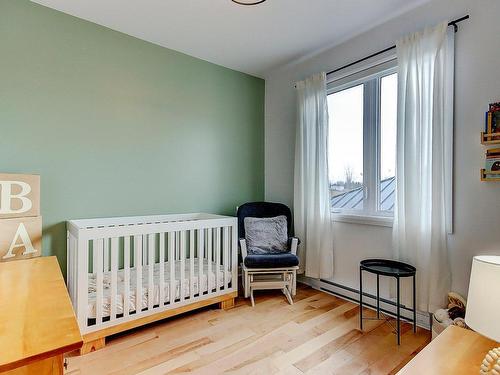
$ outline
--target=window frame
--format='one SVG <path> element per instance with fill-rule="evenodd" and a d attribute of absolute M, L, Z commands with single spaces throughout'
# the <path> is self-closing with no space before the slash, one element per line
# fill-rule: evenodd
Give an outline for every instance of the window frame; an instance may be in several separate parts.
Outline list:
<path fill-rule="evenodd" d="M 331 209 L 334 221 L 385 226 L 392 226 L 394 212 L 380 209 L 381 143 L 381 116 L 380 112 L 381 96 L 381 79 L 386 76 L 397 73 L 397 61 L 395 57 L 384 61 L 373 64 L 361 70 L 356 71 L 350 74 L 346 74 L 338 78 L 327 77 L 327 96 L 364 83 L 363 106 L 363 190 L 363 210 L 343 209 Z"/>

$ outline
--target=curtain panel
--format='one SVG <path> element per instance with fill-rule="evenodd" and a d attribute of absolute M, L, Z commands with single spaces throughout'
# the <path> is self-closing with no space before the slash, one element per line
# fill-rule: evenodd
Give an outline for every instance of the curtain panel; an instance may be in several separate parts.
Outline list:
<path fill-rule="evenodd" d="M 405 37 L 397 41 L 398 75 L 398 111 L 396 169 L 396 199 L 393 232 L 394 255 L 401 260 L 415 265 L 417 269 L 417 308 L 422 311 L 432 311 L 445 305 L 447 292 L 451 286 L 451 276 L 447 246 L 447 235 L 452 229 L 452 220 L 453 116 L 454 42 L 454 31 L 444 22 L 437 26 Z"/>
<path fill-rule="evenodd" d="M 297 117 L 294 181 L 294 220 L 296 233 L 302 242 L 299 251 L 302 269 L 307 277 L 320 278 L 329 278 L 333 276 L 333 231 L 331 217 L 330 197 L 328 175 L 328 114 L 326 84 L 326 73 L 321 73 L 296 84 L 298 108 Z"/>

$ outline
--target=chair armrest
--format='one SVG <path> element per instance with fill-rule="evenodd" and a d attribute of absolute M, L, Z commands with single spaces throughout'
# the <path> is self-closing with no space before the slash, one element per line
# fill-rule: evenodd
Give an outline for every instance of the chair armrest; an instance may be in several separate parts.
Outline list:
<path fill-rule="evenodd" d="M 291 237 L 289 238 L 290 244 L 290 252 L 295 255 L 297 255 L 297 249 L 300 242 L 300 240 L 296 237 Z"/>
<path fill-rule="evenodd" d="M 247 249 L 246 240 L 244 238 L 240 238 L 242 239 L 239 239 L 240 247 L 243 261 L 247 256 Z"/>

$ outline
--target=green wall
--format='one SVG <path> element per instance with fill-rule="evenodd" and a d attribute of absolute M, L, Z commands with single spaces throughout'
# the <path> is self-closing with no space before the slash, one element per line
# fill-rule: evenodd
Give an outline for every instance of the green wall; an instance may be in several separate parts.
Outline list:
<path fill-rule="evenodd" d="M 23 0 L 0 0 L 0 172 L 41 174 L 41 203 L 44 227 L 43 255 L 57 255 L 64 271 L 66 267 L 66 219 L 190 212 L 206 212 L 233 214 L 236 205 L 246 201 L 264 199 L 264 80 L 197 59 L 108 29 Z"/>

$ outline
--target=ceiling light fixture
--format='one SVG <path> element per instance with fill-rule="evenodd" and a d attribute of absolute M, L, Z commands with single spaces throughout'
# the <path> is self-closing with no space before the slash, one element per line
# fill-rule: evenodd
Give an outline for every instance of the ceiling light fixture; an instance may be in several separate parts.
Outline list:
<path fill-rule="evenodd" d="M 257 5 L 262 3 L 266 1 L 267 0 L 257 0 L 259 1 L 251 0 L 247 1 L 241 0 L 231 0 L 235 3 L 241 5 Z"/>

